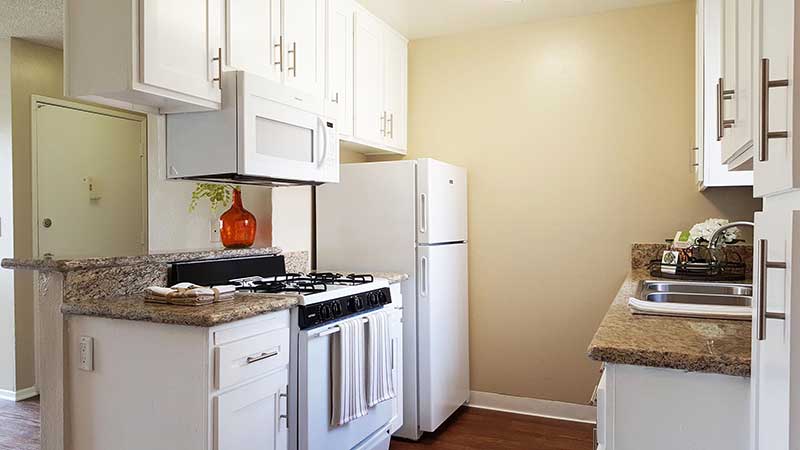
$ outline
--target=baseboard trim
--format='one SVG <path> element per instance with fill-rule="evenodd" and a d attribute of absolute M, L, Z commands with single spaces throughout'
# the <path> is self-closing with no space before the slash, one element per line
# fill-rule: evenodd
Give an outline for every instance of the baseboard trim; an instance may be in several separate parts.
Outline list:
<path fill-rule="evenodd" d="M 585 423 L 596 423 L 596 408 L 592 406 L 575 404 L 555 401 L 513 396 L 488 392 L 472 391 L 468 405 L 470 407 L 548 418 Z"/>
<path fill-rule="evenodd" d="M 0 389 L 0 399 L 4 400 L 15 401 L 20 401 L 28 399 L 36 396 L 39 394 L 36 385 L 31 387 L 16 391 L 6 390 Z"/>

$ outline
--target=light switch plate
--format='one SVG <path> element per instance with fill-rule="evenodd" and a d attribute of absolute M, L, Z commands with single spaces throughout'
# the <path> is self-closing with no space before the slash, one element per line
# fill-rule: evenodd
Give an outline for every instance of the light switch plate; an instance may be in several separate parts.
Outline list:
<path fill-rule="evenodd" d="M 80 336 L 79 355 L 79 369 L 86 371 L 93 371 L 93 338 L 86 336 Z"/>
<path fill-rule="evenodd" d="M 216 219 L 209 219 L 209 238 L 211 243 L 220 243 L 220 220 Z"/>

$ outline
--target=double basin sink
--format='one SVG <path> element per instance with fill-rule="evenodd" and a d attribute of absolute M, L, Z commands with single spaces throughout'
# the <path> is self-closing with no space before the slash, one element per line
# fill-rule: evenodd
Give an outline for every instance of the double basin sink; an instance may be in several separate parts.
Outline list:
<path fill-rule="evenodd" d="M 629 302 L 634 312 L 689 317 L 705 317 L 750 320 L 753 290 L 752 285 L 678 281 L 653 281 L 645 280 L 640 282 L 636 298 Z"/>

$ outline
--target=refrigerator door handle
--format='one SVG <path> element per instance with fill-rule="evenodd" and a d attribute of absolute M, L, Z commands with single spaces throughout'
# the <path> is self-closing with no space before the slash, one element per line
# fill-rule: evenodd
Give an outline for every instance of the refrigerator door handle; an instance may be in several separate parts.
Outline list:
<path fill-rule="evenodd" d="M 425 233 L 427 229 L 428 214 L 427 209 L 427 195 L 424 193 L 420 193 L 420 232 Z"/>
<path fill-rule="evenodd" d="M 420 283 L 420 296 L 427 296 L 428 292 L 428 261 L 427 257 L 423 256 L 420 262 L 421 268 L 420 266 L 421 277 L 422 279 Z"/>

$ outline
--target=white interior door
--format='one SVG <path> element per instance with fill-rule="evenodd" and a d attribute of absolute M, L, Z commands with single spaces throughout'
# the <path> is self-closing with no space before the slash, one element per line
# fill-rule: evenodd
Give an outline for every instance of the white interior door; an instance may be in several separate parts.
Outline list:
<path fill-rule="evenodd" d="M 424 158 L 419 160 L 417 183 L 419 213 L 418 242 L 422 244 L 433 244 L 467 241 L 467 174 L 466 169 L 431 159 Z"/>
<path fill-rule="evenodd" d="M 227 0 L 226 7 L 227 53 L 229 67 L 239 70 L 243 70 L 277 82 L 281 81 L 281 40 L 280 20 L 273 20 L 274 13 L 280 14 L 280 0 Z"/>
<path fill-rule="evenodd" d="M 765 339 L 759 339 L 757 326 L 760 308 L 756 307 L 754 311 L 754 320 L 752 378 L 751 382 L 752 400 L 753 450 L 789 450 L 789 436 L 790 400 L 789 393 L 790 375 L 789 366 L 790 362 L 789 343 L 791 335 L 787 320 L 767 317 Z M 768 242 L 766 260 L 773 262 L 786 262 L 791 251 L 790 249 L 793 220 L 791 211 L 780 209 L 756 214 L 755 240 L 763 239 Z M 787 300 L 791 285 L 790 271 L 780 269 L 769 268 L 764 275 L 759 269 L 760 261 L 765 256 L 755 253 L 754 291 L 759 293 L 762 280 L 766 279 L 766 311 L 771 314 L 788 314 Z M 793 227 L 800 227 L 800 221 L 796 221 Z M 758 293 L 753 299 L 758 300 Z"/>
<path fill-rule="evenodd" d="M 450 245 L 420 246 L 418 252 L 419 279 L 418 284 L 418 342 L 419 414 L 420 430 L 432 432 L 457 409 L 467 401 L 469 396 L 469 324 L 468 299 L 467 244 L 451 244 Z"/>
<path fill-rule="evenodd" d="M 311 95 L 317 99 L 323 99 L 325 90 L 325 50 L 326 18 L 326 0 L 289 0 L 283 2 L 284 51 L 286 60 L 285 79 L 286 84 L 298 90 Z"/>
<path fill-rule="evenodd" d="M 141 44 L 140 67 L 142 83 L 216 102 L 220 102 L 221 94 L 219 84 L 213 81 L 217 74 L 218 64 L 211 59 L 217 56 L 221 45 L 219 33 L 220 11 L 221 7 L 217 0 L 173 0 L 169 1 L 151 0 L 141 0 Z"/>
<path fill-rule="evenodd" d="M 45 103 L 37 103 L 34 113 L 34 126 L 36 207 L 34 211 L 39 255 L 52 254 L 59 258 L 99 256 L 134 255 L 146 253 L 145 237 L 146 223 L 146 197 L 144 145 L 146 136 L 144 117 L 134 116 L 125 117 L 96 108 L 85 110 Z"/>
<path fill-rule="evenodd" d="M 384 108 L 383 41 L 383 29 L 381 24 L 371 16 L 358 10 L 355 17 L 355 39 L 354 48 L 355 68 L 354 72 L 355 94 L 355 104 L 354 108 L 355 122 L 355 138 L 377 143 L 382 143 L 385 136 L 386 119 L 386 112 Z"/>
<path fill-rule="evenodd" d="M 336 119 L 340 135 L 353 136 L 353 35 L 353 27 L 355 11 L 352 0 L 331 0 L 329 8 L 328 71 L 328 89 L 327 110 L 330 116 Z"/>

